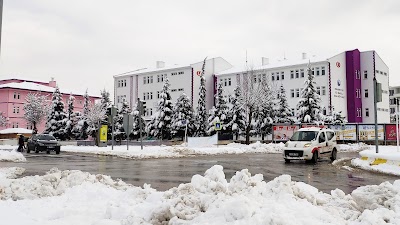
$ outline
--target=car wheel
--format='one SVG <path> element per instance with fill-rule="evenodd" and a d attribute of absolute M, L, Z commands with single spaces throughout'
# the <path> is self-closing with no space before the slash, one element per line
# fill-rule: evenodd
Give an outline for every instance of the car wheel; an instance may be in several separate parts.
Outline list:
<path fill-rule="evenodd" d="M 39 153 L 39 150 L 37 146 L 34 147 L 35 153 Z"/>
<path fill-rule="evenodd" d="M 332 151 L 332 154 L 330 158 L 332 162 L 337 159 L 337 151 L 335 147 Z"/>
<path fill-rule="evenodd" d="M 313 156 L 311 160 L 312 163 L 315 164 L 318 162 L 318 151 L 314 151 Z"/>
<path fill-rule="evenodd" d="M 60 154 L 60 149 L 56 149 L 56 154 Z"/>
<path fill-rule="evenodd" d="M 50 150 L 46 150 L 46 153 L 49 154 L 50 154 Z"/>
<path fill-rule="evenodd" d="M 285 159 L 285 163 L 290 163 L 290 159 Z"/>

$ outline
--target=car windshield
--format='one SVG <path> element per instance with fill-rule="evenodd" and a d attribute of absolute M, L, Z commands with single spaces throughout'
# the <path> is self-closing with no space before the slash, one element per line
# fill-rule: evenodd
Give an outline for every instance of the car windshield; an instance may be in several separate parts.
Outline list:
<path fill-rule="evenodd" d="M 40 140 L 48 140 L 46 141 L 52 140 L 56 140 L 53 136 L 49 135 L 37 135 L 37 139 Z"/>
<path fill-rule="evenodd" d="M 298 131 L 294 133 L 290 140 L 293 141 L 311 141 L 315 139 L 318 133 L 318 131 Z"/>

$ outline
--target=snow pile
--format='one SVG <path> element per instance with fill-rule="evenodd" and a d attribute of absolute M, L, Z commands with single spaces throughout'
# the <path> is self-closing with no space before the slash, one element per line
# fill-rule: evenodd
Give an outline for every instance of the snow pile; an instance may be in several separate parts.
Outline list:
<path fill-rule="evenodd" d="M 400 151 L 397 151 L 397 146 L 379 146 L 379 151 L 377 154 L 376 151 L 375 146 L 368 146 L 369 148 L 368 150 L 364 150 L 359 153 L 361 157 L 368 157 L 368 160 L 362 160 L 359 158 L 353 159 L 351 162 L 352 166 L 367 170 L 400 176 Z M 388 162 L 376 165 L 371 164 L 373 160 L 379 158 L 388 160 L 386 161 Z"/>
<path fill-rule="evenodd" d="M 358 143 L 354 143 L 344 144 L 338 144 L 339 153 L 340 152 L 358 152 L 367 149 L 371 148 L 370 147 L 370 146 L 362 142 Z"/>
<path fill-rule="evenodd" d="M 329 194 L 319 192 L 316 188 L 301 182 L 294 182 L 289 175 L 282 175 L 267 183 L 263 180 L 263 176 L 259 174 L 252 176 L 247 169 L 238 172 L 227 182 L 222 166 L 216 165 L 206 171 L 204 176 L 198 175 L 193 176 L 190 183 L 180 185 L 164 192 L 159 192 L 146 186 L 143 188 L 135 187 L 102 175 L 93 175 L 77 171 L 59 171 L 55 169 L 43 176 L 26 177 L 18 179 L 4 178 L 9 184 L 2 182 L 0 186 L 0 192 L 4 200 L 0 202 L 0 216 L 5 223 L 18 225 L 23 224 L 155 224 L 300 224 L 400 224 L 400 181 L 396 181 L 392 184 L 388 182 L 359 188 L 349 195 L 338 189 L 334 190 Z M 7 177 L 11 177 L 10 173 L 17 169 L 10 169 Z M 25 199 L 13 201 L 10 199 Z"/>
<path fill-rule="evenodd" d="M 15 149 L 11 151 L 1 150 L 0 151 L 0 161 L 4 161 L 19 162 L 25 162 L 26 160 L 26 158 L 19 152 L 15 151 Z"/>

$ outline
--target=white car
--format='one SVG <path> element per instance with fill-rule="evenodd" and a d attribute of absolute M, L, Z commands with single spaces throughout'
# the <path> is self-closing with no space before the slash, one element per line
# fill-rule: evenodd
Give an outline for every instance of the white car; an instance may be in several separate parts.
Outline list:
<path fill-rule="evenodd" d="M 334 131 L 330 129 L 314 127 L 309 128 L 302 128 L 296 131 L 293 135 L 290 140 L 286 142 L 284 149 L 283 156 L 287 164 L 291 160 L 305 160 L 317 163 L 319 157 L 329 157 L 332 161 L 336 160 L 337 154 L 337 149 L 336 136 Z"/>

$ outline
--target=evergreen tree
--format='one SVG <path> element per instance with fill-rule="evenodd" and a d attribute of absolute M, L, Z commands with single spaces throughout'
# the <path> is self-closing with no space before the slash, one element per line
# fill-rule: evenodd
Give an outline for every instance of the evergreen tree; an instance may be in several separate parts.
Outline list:
<path fill-rule="evenodd" d="M 89 99 L 88 90 L 86 90 L 86 91 L 83 97 L 84 97 L 83 113 L 83 117 L 84 116 L 88 115 L 89 109 L 90 100 Z"/>
<path fill-rule="evenodd" d="M 124 100 L 114 119 L 115 123 L 114 130 L 114 136 L 116 140 L 120 140 L 120 141 L 126 138 L 127 136 L 125 135 L 127 135 L 124 129 L 123 124 L 123 119 L 125 114 L 129 114 L 130 112 L 129 106 L 127 101 L 125 100 Z"/>
<path fill-rule="evenodd" d="M 281 85 L 278 94 L 278 107 L 275 119 L 276 124 L 277 123 L 292 123 L 293 121 L 292 117 L 292 113 L 287 101 L 286 93 L 284 88 L 283 85 Z"/>
<path fill-rule="evenodd" d="M 211 134 L 215 133 L 214 128 L 214 123 L 216 122 L 220 122 L 221 124 L 221 130 L 222 132 L 227 131 L 231 132 L 231 124 L 228 122 L 231 121 L 231 115 L 229 112 L 229 107 L 228 107 L 226 99 L 223 94 L 222 84 L 220 83 L 218 86 L 216 97 L 216 105 L 209 117 L 208 120 L 209 123 L 207 133 Z"/>
<path fill-rule="evenodd" d="M 298 103 L 297 106 L 297 118 L 299 122 L 306 123 L 312 123 L 317 122 L 320 120 L 320 116 L 319 116 L 321 108 L 320 107 L 320 101 L 321 103 L 320 95 L 316 92 L 315 87 L 316 83 L 314 80 L 314 74 L 313 74 L 309 64 L 307 69 L 308 75 L 306 81 L 304 82 L 305 86 L 301 93 L 301 98 Z"/>
<path fill-rule="evenodd" d="M 61 140 L 65 140 L 67 135 L 66 134 L 65 130 L 66 126 L 66 115 L 64 111 L 64 104 L 62 100 L 62 96 L 60 92 L 58 87 L 56 87 L 53 93 L 52 98 L 52 107 L 49 115 L 48 116 L 48 120 L 47 120 L 45 133 L 48 133 Z"/>
<path fill-rule="evenodd" d="M 88 92 L 88 90 L 86 90 L 86 91 L 83 97 L 84 97 L 83 110 L 82 114 L 78 115 L 77 116 L 77 120 L 78 120 L 76 128 L 74 131 L 76 139 L 83 140 L 87 139 L 89 135 L 88 132 L 89 127 L 89 123 L 87 119 L 87 117 L 89 113 L 89 106 L 90 102 Z"/>
<path fill-rule="evenodd" d="M 85 118 L 82 113 L 78 111 L 79 112 L 74 112 L 73 120 L 73 124 L 74 124 L 71 132 L 73 137 L 78 140 L 84 140 L 88 138 L 87 130 L 88 128 L 88 124 Z"/>
<path fill-rule="evenodd" d="M 151 136 L 163 139 L 171 139 L 171 122 L 172 116 L 173 110 L 172 112 L 173 107 L 170 94 L 169 86 L 170 86 L 168 78 L 165 78 L 163 88 L 160 94 L 160 99 L 158 103 L 158 107 L 156 112 L 148 126 L 149 134 Z"/>
<path fill-rule="evenodd" d="M 5 117 L 3 116 L 3 112 L 0 111 L 0 127 L 6 126 L 6 122 L 7 122 Z"/>
<path fill-rule="evenodd" d="M 23 107 L 24 111 L 24 117 L 27 122 L 33 125 L 33 134 L 37 134 L 38 132 L 37 125 L 41 123 L 43 119 L 45 119 L 50 110 L 50 106 L 47 103 L 46 97 L 37 93 L 29 93 L 26 97 L 25 102 Z"/>
<path fill-rule="evenodd" d="M 205 58 L 203 62 L 202 71 L 200 77 L 199 97 L 198 101 L 197 110 L 196 129 L 197 136 L 203 136 L 206 134 L 207 128 L 207 120 L 206 99 L 206 84 L 205 86 L 206 81 L 204 77 L 205 66 L 207 57 Z"/>
<path fill-rule="evenodd" d="M 75 97 L 70 94 L 69 98 L 67 103 L 68 103 L 66 127 L 65 129 L 66 131 L 66 138 L 69 139 L 73 136 L 72 133 L 73 128 L 75 120 L 74 105 Z"/>
<path fill-rule="evenodd" d="M 244 123 L 245 119 L 245 113 L 244 115 L 243 105 L 241 101 L 241 90 L 240 86 L 236 86 L 235 90 L 234 91 L 234 95 L 232 98 L 231 104 L 232 104 L 231 114 L 230 119 L 231 117 L 231 121 L 228 123 L 231 128 L 231 129 L 236 136 L 236 141 L 238 138 L 239 133 L 245 129 Z"/>
<path fill-rule="evenodd" d="M 139 116 L 139 109 L 137 104 L 136 107 L 135 105 L 132 112 L 133 118 L 133 123 L 130 138 L 133 139 L 139 139 L 140 137 L 140 122 L 142 126 L 142 137 L 146 136 L 145 135 L 145 130 L 146 126 L 145 121 L 142 114 L 142 116 Z"/>
<path fill-rule="evenodd" d="M 190 136 L 194 134 L 195 128 L 194 112 L 193 107 L 189 99 L 185 93 L 182 93 L 178 98 L 173 111 L 174 113 L 172 117 L 171 126 L 172 131 L 171 131 L 174 136 L 183 137 L 184 137 L 186 126 L 187 124 L 187 135 Z"/>

